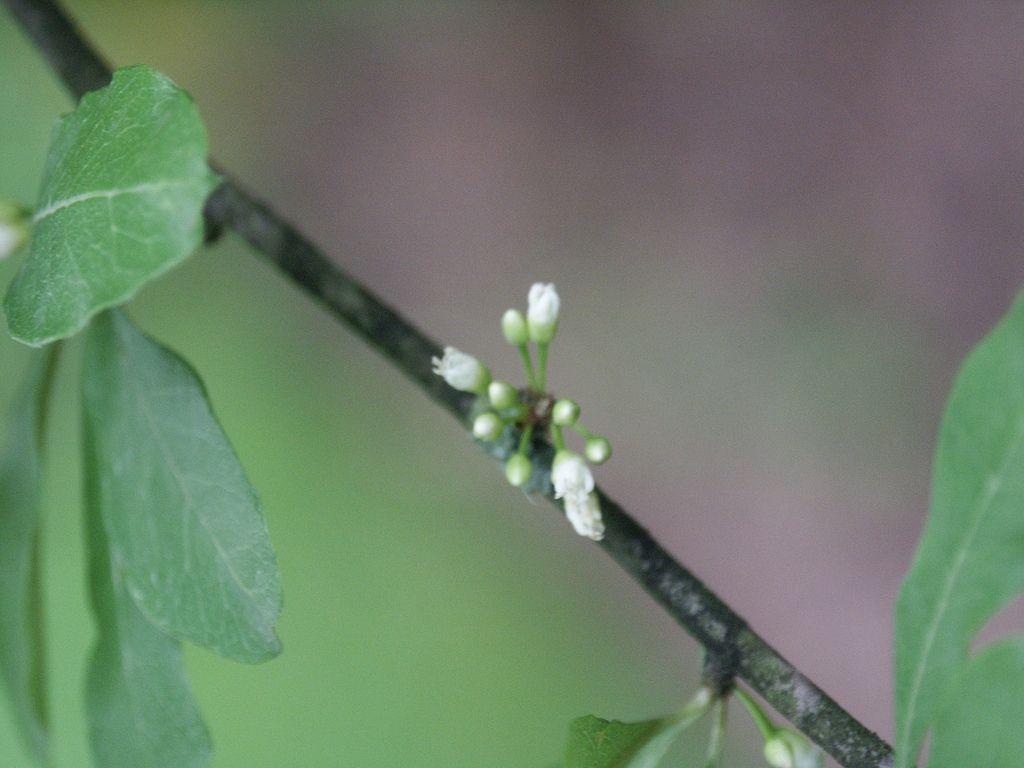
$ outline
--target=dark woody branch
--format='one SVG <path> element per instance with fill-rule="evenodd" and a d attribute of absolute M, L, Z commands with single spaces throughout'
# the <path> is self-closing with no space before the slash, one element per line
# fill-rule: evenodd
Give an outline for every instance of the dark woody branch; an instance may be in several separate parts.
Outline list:
<path fill-rule="evenodd" d="M 749 625 L 665 550 L 621 506 L 599 491 L 606 531 L 601 546 L 706 649 L 705 678 L 719 691 L 728 692 L 734 676 L 740 678 L 845 768 L 886 768 L 892 764 L 892 748 L 850 715 L 750 629 Z M 468 425 L 474 396 L 453 389 L 431 371 L 431 357 L 442 354 L 440 345 L 343 272 L 296 229 L 225 174 L 225 180 L 206 204 L 207 229 L 212 238 L 225 227 L 235 231 L 353 330 L 392 361 L 406 375 L 464 425 Z M 49 0 L 5 0 L 6 4 L 75 98 L 109 83 L 112 70 L 90 46 L 57 4 Z M 533 442 L 541 467 L 552 450 L 545 442 Z"/>

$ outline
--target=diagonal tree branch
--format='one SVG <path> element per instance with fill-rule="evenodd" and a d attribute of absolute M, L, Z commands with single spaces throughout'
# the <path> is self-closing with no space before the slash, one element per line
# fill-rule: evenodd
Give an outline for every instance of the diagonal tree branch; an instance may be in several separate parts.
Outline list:
<path fill-rule="evenodd" d="M 711 662 L 705 668 L 721 688 L 726 690 L 736 675 L 846 768 L 888 768 L 892 763 L 892 748 L 848 713 L 763 640 L 736 613 L 666 551 L 650 534 L 618 504 L 599 491 L 606 532 L 601 545 L 708 653 Z M 464 425 L 468 425 L 474 396 L 453 389 L 431 371 L 431 357 L 441 353 L 440 345 L 343 272 L 294 228 L 225 174 L 225 181 L 209 198 L 206 208 L 208 231 L 215 233 L 229 226 L 365 340 L 380 351 L 430 396 Z M 53 0 L 3 0 L 75 98 L 110 82 L 112 71 Z M 551 446 L 535 440 L 538 469 L 550 464 Z M 544 483 L 551 501 L 550 483 Z"/>

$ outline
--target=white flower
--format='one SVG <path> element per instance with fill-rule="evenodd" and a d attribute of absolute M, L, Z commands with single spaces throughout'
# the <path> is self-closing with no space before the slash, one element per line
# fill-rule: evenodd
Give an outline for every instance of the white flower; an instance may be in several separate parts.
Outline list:
<path fill-rule="evenodd" d="M 530 337 L 539 344 L 547 344 L 552 341 L 557 330 L 560 306 L 560 300 L 553 283 L 534 283 L 529 291 L 528 302 L 527 320 Z"/>
<path fill-rule="evenodd" d="M 491 380 L 490 371 L 475 358 L 448 345 L 444 350 L 443 358 L 432 357 L 433 373 L 443 377 L 448 384 L 458 390 L 482 394 L 487 388 Z"/>
<path fill-rule="evenodd" d="M 593 491 L 595 483 L 590 469 L 579 455 L 567 450 L 561 450 L 556 454 L 552 466 L 551 479 L 555 492 L 555 498 L 571 498 L 578 505 L 584 504 L 586 497 Z"/>
<path fill-rule="evenodd" d="M 766 740 L 764 748 L 764 755 L 767 762 L 775 768 L 825 768 L 825 757 L 823 751 L 802 734 L 787 728 L 779 728 L 773 737 Z"/>
<path fill-rule="evenodd" d="M 602 519 L 598 497 L 595 492 L 591 492 L 581 499 L 575 495 L 566 495 L 565 500 L 565 512 L 568 519 L 578 534 L 589 538 L 595 541 L 599 541 L 603 538 L 605 529 Z"/>

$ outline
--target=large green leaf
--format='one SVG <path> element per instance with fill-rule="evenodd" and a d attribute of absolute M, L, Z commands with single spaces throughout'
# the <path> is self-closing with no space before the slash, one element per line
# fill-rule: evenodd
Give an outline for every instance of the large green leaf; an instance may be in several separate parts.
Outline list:
<path fill-rule="evenodd" d="M 41 353 L 32 361 L 26 378 L 17 396 L 10 419 L 8 441 L 0 463 L 0 670 L 12 708 L 12 712 L 33 757 L 40 763 L 47 763 L 48 745 L 46 728 L 45 665 L 39 586 L 39 525 L 40 467 L 45 417 L 56 358 L 56 344 Z"/>
<path fill-rule="evenodd" d="M 102 517 L 104 469 L 100 468 L 90 423 L 86 420 L 83 439 L 87 531 L 88 535 L 90 595 L 98 627 L 98 639 L 90 662 L 86 686 L 86 710 L 92 748 L 97 768 L 202 768 L 210 762 L 211 748 L 208 734 L 192 696 L 178 641 L 156 628 L 142 613 L 132 599 L 108 545 Z"/>
<path fill-rule="evenodd" d="M 1024 298 L 1019 298 L 1010 312 L 971 353 L 959 372 L 942 420 L 936 453 L 928 521 L 913 562 L 900 590 L 895 617 L 896 767 L 913 766 L 928 728 L 934 721 L 951 680 L 959 673 L 974 635 L 999 610 L 1024 590 L 1024 333 Z"/>
<path fill-rule="evenodd" d="M 76 111 L 60 118 L 55 129 L 43 177 L 28 253 L 6 296 L 4 306 L 11 336 L 34 347 L 76 333 L 98 311 L 125 301 L 145 283 L 185 259 L 200 243 L 203 236 L 202 206 L 217 182 L 206 161 L 207 143 L 204 126 L 189 96 L 161 73 L 140 65 L 117 71 L 110 86 L 85 95 Z"/>
<path fill-rule="evenodd" d="M 565 768 L 655 768 L 681 733 L 685 729 L 705 714 L 712 701 L 708 692 L 702 689 L 693 700 L 677 712 L 662 718 L 634 723 L 604 720 L 591 715 L 574 720 L 570 726 L 564 761 Z"/>
<path fill-rule="evenodd" d="M 178 638 L 188 639 L 233 659 L 253 663 L 273 657 L 281 651 L 273 628 L 280 614 L 281 595 L 275 558 L 257 496 L 213 415 L 201 383 L 192 369 L 180 358 L 136 330 L 118 310 L 97 315 L 87 336 L 83 375 L 84 413 L 93 435 L 99 478 L 100 504 L 113 558 L 128 592 L 151 621 Z"/>
<path fill-rule="evenodd" d="M 991 645 L 970 661 L 962 675 L 952 687 L 941 714 L 935 724 L 931 742 L 929 768 L 1001 768 L 1024 765 L 1024 639 L 1016 638 Z"/>

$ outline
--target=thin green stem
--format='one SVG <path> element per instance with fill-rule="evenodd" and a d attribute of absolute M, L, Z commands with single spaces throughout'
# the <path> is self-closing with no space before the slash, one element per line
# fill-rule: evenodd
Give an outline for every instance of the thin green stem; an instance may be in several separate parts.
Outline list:
<path fill-rule="evenodd" d="M 577 422 L 571 426 L 576 432 L 582 436 L 587 440 L 589 440 L 595 437 L 595 435 Z"/>
<path fill-rule="evenodd" d="M 539 391 L 537 381 L 528 347 L 525 344 L 518 347 L 521 355 L 529 386 L 531 390 Z"/>
<path fill-rule="evenodd" d="M 708 686 L 701 686 L 690 700 L 677 712 L 670 717 L 684 729 L 703 717 L 716 700 L 714 694 Z"/>
<path fill-rule="evenodd" d="M 707 759 L 704 768 L 719 768 L 724 750 L 724 738 L 727 724 L 728 706 L 728 697 L 722 697 L 716 700 L 708 746 Z"/>
<path fill-rule="evenodd" d="M 528 447 L 533 433 L 533 424 L 527 424 L 522 433 L 517 453 L 526 457 Z"/>
<path fill-rule="evenodd" d="M 747 710 L 758 727 L 765 740 L 773 738 L 778 730 L 778 727 L 774 725 L 755 701 L 741 688 L 738 687 L 734 689 L 734 693 Z"/>
<path fill-rule="evenodd" d="M 540 392 L 545 392 L 547 356 L 548 346 L 549 345 L 538 343 L 538 368 L 537 387 Z"/>
<path fill-rule="evenodd" d="M 551 431 L 552 441 L 557 451 L 565 450 L 565 442 L 561 427 L 555 424 L 551 424 Z"/>

